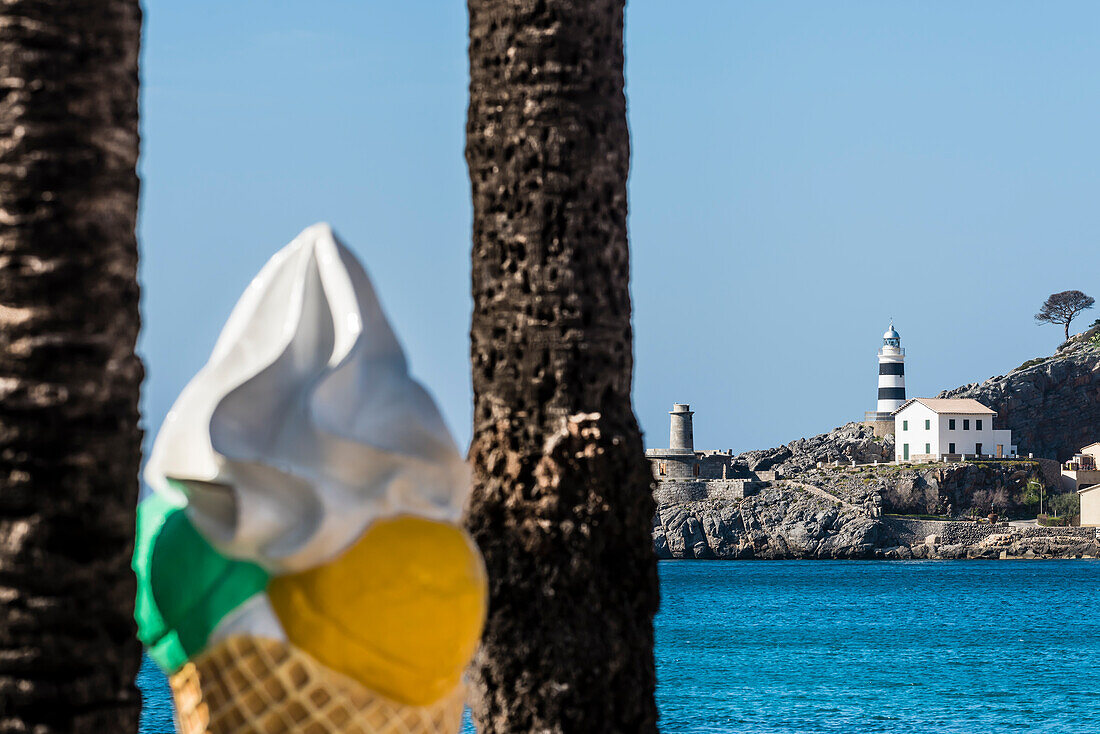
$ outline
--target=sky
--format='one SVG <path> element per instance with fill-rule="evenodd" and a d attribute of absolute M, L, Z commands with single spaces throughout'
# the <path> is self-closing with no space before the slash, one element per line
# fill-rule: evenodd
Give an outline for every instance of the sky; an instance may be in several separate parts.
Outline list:
<path fill-rule="evenodd" d="M 1100 3 L 764 0 L 630 0 L 626 13 L 626 75 L 632 158 L 629 192 L 635 344 L 634 406 L 648 447 L 666 447 L 672 402 L 689 402 L 695 411 L 695 448 L 749 450 L 829 430 L 875 409 L 878 347 L 892 317 L 903 339 L 908 396 L 923 396 L 1006 372 L 1059 346 L 1062 327 L 1037 325 L 1032 317 L 1051 292 L 1077 288 L 1100 298 L 1100 74 Z M 148 371 L 142 404 L 149 440 L 188 379 L 204 364 L 235 301 L 266 260 L 309 224 L 327 220 L 367 267 L 418 378 L 429 387 L 462 448 L 470 441 L 472 404 L 468 356 L 471 201 L 463 153 L 467 79 L 465 3 L 450 1 L 146 0 L 143 61 L 140 247 L 144 326 L 139 347 Z M 1099 309 L 1079 317 L 1082 328 L 1100 316 Z"/>

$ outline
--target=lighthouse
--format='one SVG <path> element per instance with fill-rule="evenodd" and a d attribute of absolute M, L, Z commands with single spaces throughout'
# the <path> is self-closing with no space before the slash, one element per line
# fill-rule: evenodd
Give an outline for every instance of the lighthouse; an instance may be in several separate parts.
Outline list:
<path fill-rule="evenodd" d="M 904 366 L 905 352 L 900 343 L 900 337 L 891 320 L 890 328 L 883 334 L 883 345 L 878 352 L 878 362 L 879 366 L 877 411 L 880 421 L 885 413 L 888 418 L 890 413 L 902 406 L 905 400 Z"/>

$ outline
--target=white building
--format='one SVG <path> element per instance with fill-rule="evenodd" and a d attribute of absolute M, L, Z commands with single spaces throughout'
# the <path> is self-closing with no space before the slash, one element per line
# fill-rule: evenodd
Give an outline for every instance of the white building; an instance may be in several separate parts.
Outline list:
<path fill-rule="evenodd" d="M 1062 487 L 1067 491 L 1077 491 L 1080 496 L 1080 525 L 1085 526 L 1100 526 L 1100 443 L 1095 443 L 1081 449 L 1072 459 L 1064 464 L 1061 473 Z"/>
<path fill-rule="evenodd" d="M 1011 430 L 994 430 L 993 422 L 996 412 L 973 399 L 942 399 L 916 398 L 907 401 L 894 412 L 896 461 L 928 461 L 980 456 L 1002 458 L 1017 456 L 1017 447 L 1011 443 Z"/>

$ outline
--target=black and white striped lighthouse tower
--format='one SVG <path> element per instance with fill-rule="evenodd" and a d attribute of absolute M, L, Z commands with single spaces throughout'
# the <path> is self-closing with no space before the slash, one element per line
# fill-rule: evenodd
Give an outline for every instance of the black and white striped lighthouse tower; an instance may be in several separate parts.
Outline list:
<path fill-rule="evenodd" d="M 905 351 L 900 344 L 900 337 L 891 320 L 890 328 L 883 334 L 883 345 L 878 354 L 879 369 L 877 410 L 881 419 L 884 414 L 888 415 L 905 403 L 904 368 Z"/>

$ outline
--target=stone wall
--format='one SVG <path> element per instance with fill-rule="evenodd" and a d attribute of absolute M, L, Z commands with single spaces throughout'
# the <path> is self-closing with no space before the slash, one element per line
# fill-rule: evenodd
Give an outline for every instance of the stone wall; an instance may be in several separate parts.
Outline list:
<path fill-rule="evenodd" d="M 668 450 L 650 449 L 645 452 L 655 479 L 661 480 L 692 479 L 694 474 L 693 469 L 695 462 L 695 456 L 693 452 L 674 453 Z"/>
<path fill-rule="evenodd" d="M 748 473 L 746 465 L 737 465 L 733 454 L 713 452 L 715 453 L 704 453 L 698 456 L 697 460 L 699 467 L 699 479 L 723 479 L 746 478 Z"/>
<path fill-rule="evenodd" d="M 1096 538 L 1097 534 L 1097 528 L 1089 527 L 1054 527 L 1036 526 L 1025 528 L 1014 527 L 1012 531 L 1022 537 L 1031 538 L 1062 537 L 1078 537 L 1084 539 Z"/>
<path fill-rule="evenodd" d="M 979 543 L 995 533 L 1005 533 L 1010 532 L 1011 525 L 1003 524 L 981 523 L 960 521 L 956 522 L 944 523 L 944 527 L 939 534 L 939 544 L 950 545 L 962 544 L 967 545 Z"/>
<path fill-rule="evenodd" d="M 902 518 L 885 518 L 882 540 L 893 547 L 883 549 L 884 557 L 901 559 L 912 558 L 940 559 L 1042 557 L 1095 557 L 1100 551 L 1100 541 L 1095 528 L 1069 527 L 1012 526 L 1007 523 L 996 524 L 962 521 L 933 521 Z"/>
<path fill-rule="evenodd" d="M 662 506 L 709 500 L 739 500 L 754 493 L 757 483 L 750 479 L 733 479 L 731 480 L 696 480 L 692 481 L 678 480 L 662 480 L 657 482 L 654 497 L 658 505 Z"/>
<path fill-rule="evenodd" d="M 894 518 L 888 517 L 883 519 L 884 526 L 892 535 L 895 542 L 911 545 L 922 541 L 926 538 L 933 535 L 940 536 L 943 532 L 944 526 L 951 523 L 944 521 L 923 520 L 904 518 Z"/>
<path fill-rule="evenodd" d="M 871 429 L 875 438 L 883 439 L 887 436 L 893 436 L 895 433 L 895 422 L 892 420 L 886 420 L 864 421 L 861 425 Z"/>
<path fill-rule="evenodd" d="M 645 451 L 654 476 L 659 481 L 667 480 L 748 479 L 754 478 L 746 464 L 738 461 L 731 452 L 711 451 L 676 451 L 669 449 L 649 449 Z"/>
<path fill-rule="evenodd" d="M 897 542 L 910 545 L 922 543 L 929 537 L 935 536 L 937 544 L 948 545 L 962 544 L 967 545 L 979 543 L 994 534 L 1011 532 L 1014 528 L 1005 522 L 996 524 L 965 521 L 934 521 L 903 518 L 886 518 L 886 525 L 894 534 Z"/>

